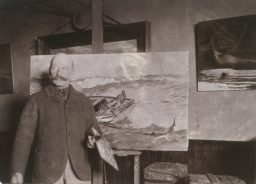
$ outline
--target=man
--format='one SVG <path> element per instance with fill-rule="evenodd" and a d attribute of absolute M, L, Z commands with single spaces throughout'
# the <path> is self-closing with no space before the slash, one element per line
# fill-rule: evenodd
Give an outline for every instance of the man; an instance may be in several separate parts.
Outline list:
<path fill-rule="evenodd" d="M 91 167 L 92 161 L 90 158 L 90 148 L 94 147 L 95 140 L 92 136 L 92 126 L 101 133 L 97 124 L 93 108 L 88 98 L 74 89 L 69 83 L 70 78 L 74 67 L 72 59 L 67 54 L 57 54 L 52 58 L 49 70 L 49 76 L 51 84 L 39 92 L 31 96 L 25 106 L 21 116 L 20 122 L 18 126 L 13 148 L 12 162 L 11 167 L 11 183 L 16 184 L 23 184 L 23 177 L 30 152 L 33 157 L 33 183 L 62 184 L 91 184 Z"/>

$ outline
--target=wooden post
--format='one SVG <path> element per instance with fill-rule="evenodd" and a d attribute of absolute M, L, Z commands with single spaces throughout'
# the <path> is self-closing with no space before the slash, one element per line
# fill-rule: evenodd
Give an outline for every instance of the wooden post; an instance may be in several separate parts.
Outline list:
<path fill-rule="evenodd" d="M 103 23 L 102 12 L 102 0 L 91 0 L 92 16 L 92 52 L 95 53 L 103 53 L 103 28 L 102 21 Z M 94 165 L 93 168 L 93 184 L 104 184 L 104 163 L 105 162 L 101 161 L 100 162 Z"/>
<path fill-rule="evenodd" d="M 256 183 L 256 143 L 253 143 L 254 149 L 254 174 L 253 183 Z"/>
<path fill-rule="evenodd" d="M 92 12 L 92 52 L 95 53 L 103 53 L 103 28 L 102 21 L 103 23 L 102 10 L 102 0 L 91 0 Z"/>
<path fill-rule="evenodd" d="M 99 161 L 99 162 L 94 164 L 93 167 L 93 174 L 92 172 L 93 176 L 92 178 L 93 182 L 91 183 L 96 184 L 104 184 L 104 176 L 105 172 L 104 174 L 103 164 L 104 164 L 103 160 Z"/>
<path fill-rule="evenodd" d="M 50 54 L 50 48 L 44 43 L 45 42 L 39 39 L 37 39 L 36 42 L 36 53 L 34 54 L 38 55 L 41 55 Z"/>
<path fill-rule="evenodd" d="M 134 184 L 140 184 L 140 155 L 135 155 L 134 158 Z"/>

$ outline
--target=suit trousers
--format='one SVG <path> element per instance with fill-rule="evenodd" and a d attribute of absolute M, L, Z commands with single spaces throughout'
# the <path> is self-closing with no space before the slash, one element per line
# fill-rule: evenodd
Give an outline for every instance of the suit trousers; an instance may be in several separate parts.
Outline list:
<path fill-rule="evenodd" d="M 92 184 L 92 182 L 90 181 L 83 181 L 78 179 L 74 172 L 69 159 L 68 159 L 66 167 L 63 174 L 59 179 L 58 181 L 53 184 Z"/>

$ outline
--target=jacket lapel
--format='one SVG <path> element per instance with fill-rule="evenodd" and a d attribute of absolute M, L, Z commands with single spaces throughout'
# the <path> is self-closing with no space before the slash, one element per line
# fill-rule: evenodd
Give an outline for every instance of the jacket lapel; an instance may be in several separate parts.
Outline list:
<path fill-rule="evenodd" d="M 46 95 L 52 98 L 52 100 L 53 100 L 57 102 L 61 102 L 63 101 L 63 97 L 58 94 L 57 91 L 54 86 L 50 85 L 45 88 Z M 71 84 L 70 86 L 70 90 L 66 100 L 66 102 L 69 102 L 70 103 L 74 101 L 79 94 L 74 88 Z"/>
<path fill-rule="evenodd" d="M 63 100 L 63 97 L 58 94 L 56 88 L 54 86 L 50 85 L 49 85 L 45 88 L 45 92 L 47 96 L 51 97 L 53 101 L 60 102 L 64 101 Z"/>
<path fill-rule="evenodd" d="M 70 90 L 68 96 L 66 100 L 67 103 L 72 104 L 76 99 L 76 98 L 79 94 L 74 88 L 71 84 L 70 86 Z"/>

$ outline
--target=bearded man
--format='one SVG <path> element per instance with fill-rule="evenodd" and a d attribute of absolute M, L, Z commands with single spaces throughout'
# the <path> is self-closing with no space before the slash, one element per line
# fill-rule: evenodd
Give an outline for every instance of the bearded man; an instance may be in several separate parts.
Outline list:
<path fill-rule="evenodd" d="M 56 54 L 51 61 L 49 71 L 49 76 L 51 83 L 39 92 L 31 96 L 25 106 L 18 126 L 13 148 L 13 152 L 11 166 L 11 184 L 23 184 L 23 178 L 30 152 L 33 157 L 33 170 L 32 177 L 33 183 L 60 184 L 91 184 L 91 164 L 93 164 L 90 153 L 90 149 L 94 147 L 95 140 L 92 134 L 92 126 L 101 134 L 101 132 L 97 124 L 93 107 L 88 98 L 74 89 L 70 84 L 70 80 L 74 66 L 72 59 L 67 54 Z"/>

